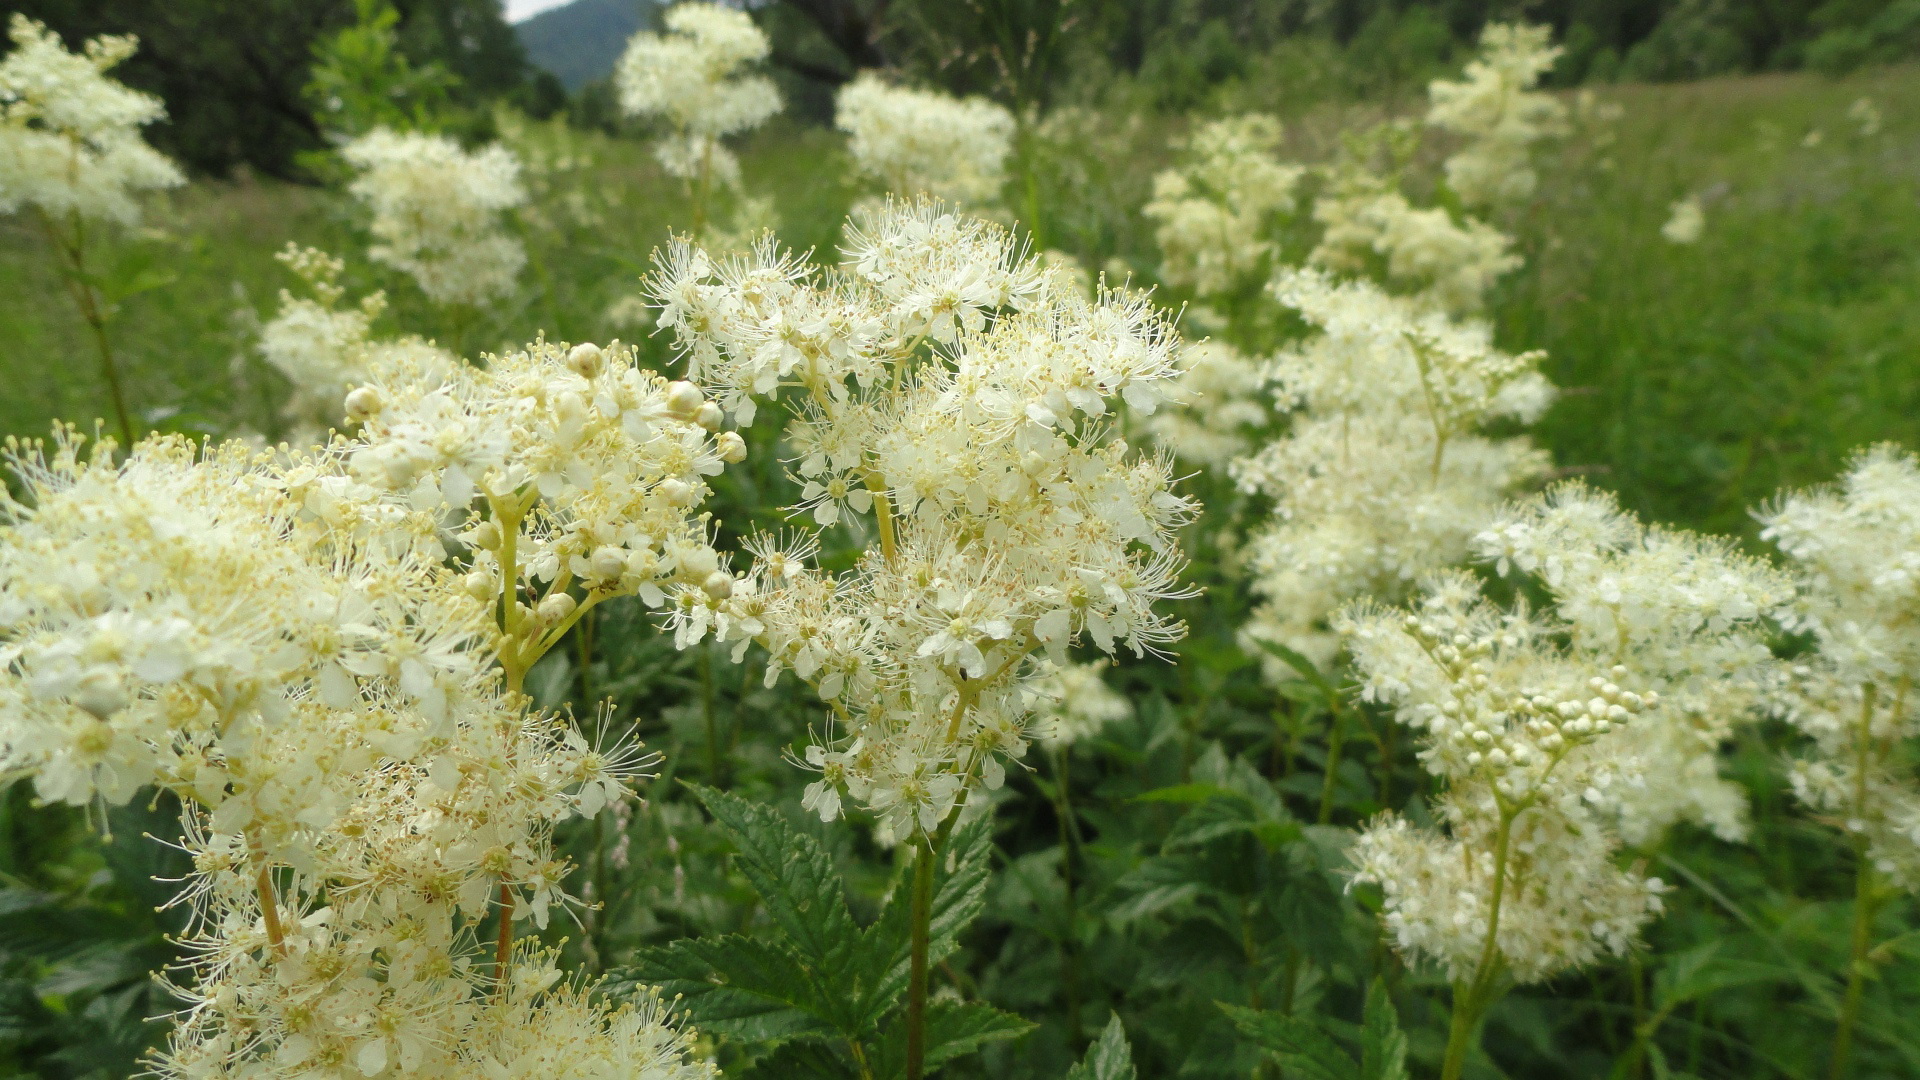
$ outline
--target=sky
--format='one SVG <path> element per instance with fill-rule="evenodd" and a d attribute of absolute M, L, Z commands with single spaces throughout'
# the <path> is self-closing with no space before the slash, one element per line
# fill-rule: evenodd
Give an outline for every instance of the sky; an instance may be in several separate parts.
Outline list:
<path fill-rule="evenodd" d="M 518 22 L 542 11 L 563 5 L 570 0 L 502 0 L 508 22 Z"/>

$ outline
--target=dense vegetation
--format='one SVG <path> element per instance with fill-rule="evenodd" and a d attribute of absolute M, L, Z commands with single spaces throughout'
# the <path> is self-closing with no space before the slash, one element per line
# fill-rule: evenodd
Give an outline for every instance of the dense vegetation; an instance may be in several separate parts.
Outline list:
<path fill-rule="evenodd" d="M 971 821 L 954 829 L 931 873 L 935 1066 L 946 1076 L 1396 1076 L 1440 1071 L 1460 990 L 1433 964 L 1395 950 L 1377 885 L 1352 885 L 1352 836 L 1383 809 L 1429 824 L 1443 788 L 1388 705 L 1359 699 L 1354 670 L 1246 638 L 1252 572 L 1238 553 L 1273 510 L 1218 469 L 1181 468 L 1205 515 L 1180 538 L 1203 593 L 1164 605 L 1188 626 L 1165 660 L 1123 653 L 1100 675 L 1129 705 L 1085 739 L 1036 743 Z M 1766 552 L 1753 511 L 1783 490 L 1831 481 L 1860 446 L 1920 442 L 1919 73 L 1899 65 L 1920 25 L 1907 4 L 1759 5 L 1565 3 L 1528 9 L 1557 28 L 1567 52 L 1545 80 L 1584 121 L 1537 153 L 1538 187 L 1496 220 L 1525 262 L 1494 284 L 1483 311 L 1501 348 L 1546 350 L 1539 369 L 1563 392 L 1530 431 L 1558 478 L 1581 477 L 1648 521 L 1732 537 L 1748 552 Z M 386 290 L 374 334 L 415 333 L 509 371 L 525 341 L 634 343 L 638 366 L 688 378 L 687 359 L 640 298 L 651 253 L 688 228 L 765 227 L 818 264 L 837 262 L 846 212 L 877 189 L 837 130 L 785 116 L 737 139 L 738 192 L 663 162 L 642 139 L 674 132 L 672 113 L 616 118 L 612 87 L 551 117 L 486 4 L 401 4 L 389 38 L 352 39 L 378 6 L 270 5 L 233 33 L 209 33 L 196 5 L 153 5 L 125 81 L 163 93 L 173 120 L 152 141 L 208 175 L 155 197 L 139 227 L 95 242 L 91 284 L 107 307 L 134 425 L 208 439 L 299 440 L 298 387 L 262 353 L 262 328 L 302 285 L 279 252 L 290 242 L 347 257 L 337 281 L 349 298 Z M 553 944 L 571 969 L 680 994 L 701 1035 L 693 1053 L 741 1076 L 902 1075 L 908 896 L 923 858 L 849 799 L 850 822 L 802 810 L 806 753 L 824 706 L 761 652 L 708 638 L 683 649 L 632 599 L 596 608 L 527 671 L 504 668 L 540 709 L 569 710 L 599 733 L 632 729 L 665 759 L 638 801 L 557 827 L 555 848 L 579 866 L 567 889 L 600 905 L 521 933 Z M 996 208 L 1038 250 L 1156 288 L 1153 304 L 1189 314 L 1183 330 L 1263 355 L 1304 336 L 1308 324 L 1265 300 L 1264 281 L 1225 301 L 1174 275 L 1145 205 L 1208 119 L 1260 111 L 1284 121 L 1281 161 L 1332 162 L 1358 130 L 1424 110 L 1428 79 L 1456 74 L 1489 11 L 1482 5 L 848 3 L 762 10 L 787 97 L 831 115 L 827 79 L 878 63 L 1024 107 Z M 1854 1024 L 1851 1076 L 1920 1076 L 1920 912 L 1904 891 L 1866 905 L 1853 849 L 1795 797 L 1785 757 L 1804 742 L 1792 725 L 1756 710 L 1718 755 L 1750 806 L 1744 841 L 1687 822 L 1617 855 L 1672 887 L 1632 948 L 1491 1001 L 1468 1076 L 1808 1077 L 1828 1074 L 1836 1023 Z M 183 873 L 176 794 L 145 791 L 122 806 L 46 804 L 22 781 L 0 794 L 0 1070 L 43 1078 L 124 1077 L 166 1034 L 174 1002 L 149 973 L 180 958 L 187 911 L 164 906 Z M 499 140 L 520 159 L 527 200 L 502 220 L 526 258 L 513 290 L 481 304 L 444 303 L 368 251 L 370 209 L 320 132 L 360 135 L 383 125 Z M 113 416 L 55 244 L 24 214 L 0 220 L 0 432 L 33 439 L 54 420 Z M 712 479 L 713 547 L 738 551 L 756 529 L 792 529 L 803 488 L 779 431 L 741 422 L 748 456 Z M 1416 148 L 1403 173 L 1410 197 L 1457 211 L 1433 147 Z M 40 11 L 75 46 L 133 8 Z M 316 120 L 313 56 L 350 91 L 383 91 Z M 821 565 L 847 569 L 872 542 L 867 530 L 822 528 Z M 859 45 L 818 33 L 819 14 L 841 7 L 885 21 Z M 1276 229 L 1274 265 L 1302 261 L 1316 239 L 1304 214 Z M 1769 647 L 1790 661 L 1816 649 L 1805 629 L 1771 625 Z M 1705 219 L 1690 243 L 1662 233 L 1689 198 Z M 398 44 L 358 68 L 353 40 Z M 1538 581 L 1488 590 L 1549 601 Z M 808 974 L 781 984 L 769 955 Z M 1912 781 L 1911 738 L 1894 763 Z"/>

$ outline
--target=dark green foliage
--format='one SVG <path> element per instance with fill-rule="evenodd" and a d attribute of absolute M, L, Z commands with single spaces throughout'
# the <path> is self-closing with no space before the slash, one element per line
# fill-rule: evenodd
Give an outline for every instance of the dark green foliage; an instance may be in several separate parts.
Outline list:
<path fill-rule="evenodd" d="M 735 851 L 735 863 L 759 897 L 773 925 L 766 936 L 731 935 L 678 940 L 667 946 L 640 950 L 614 981 L 658 986 L 666 995 L 679 996 L 690 1020 L 703 1031 L 732 1038 L 751 1051 L 779 1050 L 755 1067 L 755 1076 L 797 1069 L 801 1075 L 893 1077 L 905 1071 L 905 1045 L 898 1012 L 908 975 L 908 930 L 900 883 L 890 890 L 875 921 L 861 928 L 850 915 L 842 876 L 818 841 L 791 825 L 779 810 L 696 784 L 693 790 Z M 979 913 L 985 896 L 991 845 L 989 821 L 984 816 L 961 828 L 952 840 L 945 866 L 937 867 L 928 962 L 937 966 L 957 949 L 960 935 Z M 1017 1037 L 1033 1025 L 983 1004 L 938 1000 L 928 1010 L 927 1063 L 932 1069 L 992 1042 Z"/>

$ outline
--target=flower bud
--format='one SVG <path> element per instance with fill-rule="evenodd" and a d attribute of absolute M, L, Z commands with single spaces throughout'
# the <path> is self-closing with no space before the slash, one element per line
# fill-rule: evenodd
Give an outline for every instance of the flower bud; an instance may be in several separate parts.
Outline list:
<path fill-rule="evenodd" d="M 493 576 L 483 571 L 474 571 L 464 576 L 463 587 L 468 594 L 475 599 L 483 601 L 491 599 L 495 592 L 495 584 Z"/>
<path fill-rule="evenodd" d="M 489 520 L 481 522 L 471 530 L 471 541 L 474 546 L 486 550 L 494 550 L 498 548 L 501 542 L 501 533 L 495 522 Z"/>
<path fill-rule="evenodd" d="M 707 401 L 700 404 L 693 412 L 692 419 L 696 425 L 710 432 L 718 430 L 724 421 L 724 413 L 716 403 Z"/>
<path fill-rule="evenodd" d="M 535 612 L 542 622 L 550 625 L 559 623 L 572 614 L 578 605 L 571 595 L 563 592 L 551 595 L 542 600 Z"/>
<path fill-rule="evenodd" d="M 723 570 L 716 570 L 703 581 L 702 588 L 708 595 L 717 600 L 729 598 L 733 591 L 733 577 Z"/>
<path fill-rule="evenodd" d="M 705 400 L 704 395 L 698 387 L 688 381 L 674 381 L 667 386 L 666 403 L 669 409 L 678 414 L 691 415 Z"/>
<path fill-rule="evenodd" d="M 610 545 L 602 545 L 593 551 L 590 561 L 590 567 L 594 576 L 605 579 L 614 579 L 622 575 L 627 567 L 626 553 L 620 548 Z"/>
<path fill-rule="evenodd" d="M 565 361 L 568 368 L 583 377 L 589 379 L 596 378 L 604 368 L 605 362 L 602 350 L 594 343 L 586 342 L 574 346 L 568 353 Z"/>
<path fill-rule="evenodd" d="M 685 481 L 675 478 L 669 478 L 660 482 L 655 489 L 670 505 L 681 506 L 690 504 L 693 500 L 693 486 Z"/>
<path fill-rule="evenodd" d="M 370 386 L 361 386 L 349 392 L 345 397 L 344 406 L 346 418 L 351 422 L 363 422 L 380 412 L 384 404 L 378 391 Z"/>
<path fill-rule="evenodd" d="M 721 432 L 715 439 L 717 454 L 724 463 L 737 464 L 745 461 L 748 456 L 748 449 L 743 437 L 736 432 Z"/>

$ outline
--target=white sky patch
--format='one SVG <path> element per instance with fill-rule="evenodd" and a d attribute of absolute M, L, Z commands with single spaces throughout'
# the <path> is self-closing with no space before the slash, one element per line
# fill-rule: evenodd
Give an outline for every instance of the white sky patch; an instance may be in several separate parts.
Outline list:
<path fill-rule="evenodd" d="M 502 0 L 507 22 L 520 22 L 538 13 L 567 4 L 571 0 Z"/>

